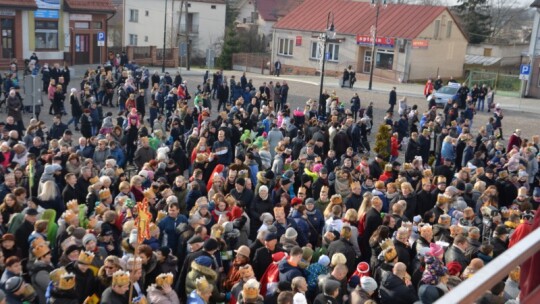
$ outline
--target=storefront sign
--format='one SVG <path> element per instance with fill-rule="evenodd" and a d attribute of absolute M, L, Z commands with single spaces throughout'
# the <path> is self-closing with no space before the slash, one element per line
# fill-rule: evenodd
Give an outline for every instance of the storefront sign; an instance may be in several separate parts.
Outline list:
<path fill-rule="evenodd" d="M 15 16 L 15 10 L 3 9 L 1 10 L 0 11 L 0 15 L 3 16 Z"/>
<path fill-rule="evenodd" d="M 394 38 L 384 37 L 377 37 L 375 45 L 379 47 L 391 47 L 393 48 L 395 44 L 395 40 Z M 372 46 L 373 44 L 373 37 L 369 35 L 357 35 L 356 38 L 357 45 L 364 46 Z"/>
<path fill-rule="evenodd" d="M 52 9 L 59 10 L 60 8 L 60 0 L 36 0 L 36 4 L 39 9 Z"/>
<path fill-rule="evenodd" d="M 35 18 L 52 19 L 58 19 L 59 17 L 59 11 L 57 10 L 39 9 L 35 11 L 34 12 L 34 16 Z"/>
<path fill-rule="evenodd" d="M 416 39 L 412 41 L 412 48 L 419 49 L 427 49 L 429 46 L 429 41 L 427 40 L 420 40 Z"/>
<path fill-rule="evenodd" d="M 88 14 L 70 14 L 70 20 L 83 21 L 92 21 L 92 15 Z"/>
<path fill-rule="evenodd" d="M 75 22 L 74 24 L 74 28 L 81 29 L 89 29 L 89 23 L 87 22 Z"/>
<path fill-rule="evenodd" d="M 296 36 L 296 41 L 295 39 L 296 45 L 297 46 L 301 46 L 302 44 L 302 36 Z"/>

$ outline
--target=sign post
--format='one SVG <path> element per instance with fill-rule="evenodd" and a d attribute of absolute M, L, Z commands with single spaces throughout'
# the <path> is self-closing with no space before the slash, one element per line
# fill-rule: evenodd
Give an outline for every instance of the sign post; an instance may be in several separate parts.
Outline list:
<path fill-rule="evenodd" d="M 521 64 L 520 69 L 520 74 L 519 79 L 524 80 L 529 80 L 530 70 L 530 65 L 526 64 Z"/>
<path fill-rule="evenodd" d="M 97 43 L 98 47 L 104 47 L 105 45 L 105 33 L 103 32 L 98 32 L 97 39 Z M 102 54 L 103 52 L 100 48 L 100 64 L 103 64 L 102 59 Z"/>

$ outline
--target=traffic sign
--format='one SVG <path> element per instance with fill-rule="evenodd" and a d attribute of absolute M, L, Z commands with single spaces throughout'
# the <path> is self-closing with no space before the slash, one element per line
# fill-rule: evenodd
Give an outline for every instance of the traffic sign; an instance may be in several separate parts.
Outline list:
<path fill-rule="evenodd" d="M 101 46 L 105 46 L 105 33 L 103 32 L 98 32 L 97 43 L 97 45 L 101 47 Z"/>
<path fill-rule="evenodd" d="M 523 75 L 529 75 L 530 73 L 530 65 L 526 64 L 521 64 L 520 69 L 520 74 Z"/>

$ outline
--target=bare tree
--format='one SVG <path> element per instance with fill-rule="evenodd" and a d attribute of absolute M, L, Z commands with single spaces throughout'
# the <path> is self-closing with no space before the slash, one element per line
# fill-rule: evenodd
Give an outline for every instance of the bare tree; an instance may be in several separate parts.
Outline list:
<path fill-rule="evenodd" d="M 491 9 L 490 13 L 491 17 L 491 26 L 492 32 L 491 37 L 498 38 L 503 30 L 504 29 L 510 27 L 518 27 L 521 23 L 520 16 L 528 9 L 518 0 L 489 0 L 489 6 Z"/>

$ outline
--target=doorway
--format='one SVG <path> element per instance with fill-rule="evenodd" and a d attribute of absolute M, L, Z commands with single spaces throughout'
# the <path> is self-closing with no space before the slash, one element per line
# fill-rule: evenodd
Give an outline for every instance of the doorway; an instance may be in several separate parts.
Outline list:
<path fill-rule="evenodd" d="M 364 61 L 363 69 L 363 73 L 369 73 L 371 72 L 372 64 L 372 52 L 370 49 L 366 49 L 364 52 L 364 58 L 363 63 Z"/>
<path fill-rule="evenodd" d="M 4 19 L 0 19 L 1 37 L 1 48 L 2 50 L 1 55 L 3 59 L 11 59 L 15 57 L 14 40 L 14 19 L 2 18 Z"/>
<path fill-rule="evenodd" d="M 86 34 L 76 34 L 75 37 L 75 64 L 87 64 L 89 63 L 90 51 L 90 35 Z"/>

